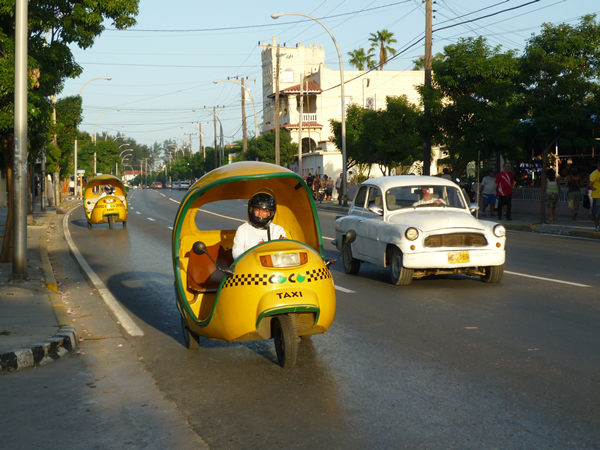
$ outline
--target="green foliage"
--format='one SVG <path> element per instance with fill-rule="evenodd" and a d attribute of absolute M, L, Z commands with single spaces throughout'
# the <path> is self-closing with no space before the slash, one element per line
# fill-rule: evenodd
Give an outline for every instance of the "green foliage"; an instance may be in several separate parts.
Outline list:
<path fill-rule="evenodd" d="M 239 158 L 250 161 L 256 160 L 266 162 L 275 163 L 275 133 L 273 131 L 260 136 L 248 139 L 248 144 L 247 151 L 245 155 L 240 151 Z M 292 142 L 290 133 L 284 130 L 280 130 L 280 165 L 290 165 L 295 161 L 298 155 L 298 145 Z M 241 143 L 238 144 L 241 150 Z"/>
<path fill-rule="evenodd" d="M 388 58 L 388 53 L 395 56 L 396 50 L 390 46 L 398 41 L 393 37 L 394 33 L 384 29 L 385 30 L 378 31 L 374 33 L 370 33 L 369 41 L 371 42 L 371 48 L 369 49 L 369 53 L 372 53 L 377 50 L 379 51 L 379 67 L 381 71 L 384 67 Z"/>
<path fill-rule="evenodd" d="M 373 69 L 375 65 L 372 59 L 374 55 L 366 53 L 364 49 L 361 48 L 347 53 L 350 57 L 349 64 L 353 66 L 358 70 Z"/>
<path fill-rule="evenodd" d="M 500 46 L 491 49 L 485 38 L 460 39 L 457 43 L 445 47 L 443 58 L 438 58 L 432 62 L 434 75 L 432 92 L 423 87 L 421 93 L 424 102 L 430 102 L 432 133 L 438 143 L 446 146 L 446 151 L 455 177 L 463 174 L 468 163 L 478 159 L 491 158 L 497 153 L 507 156 L 517 153 L 517 146 L 512 140 L 512 130 L 519 120 L 512 114 L 514 101 L 513 81 L 518 74 L 518 62 L 514 51 L 502 52 Z"/>

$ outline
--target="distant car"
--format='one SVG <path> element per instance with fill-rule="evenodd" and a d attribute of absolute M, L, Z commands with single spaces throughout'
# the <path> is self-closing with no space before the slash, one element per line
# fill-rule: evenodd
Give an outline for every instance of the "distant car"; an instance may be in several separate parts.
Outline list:
<path fill-rule="evenodd" d="M 171 182 L 167 181 L 166 183 L 165 181 L 165 187 L 166 189 L 170 189 L 171 187 Z"/>
<path fill-rule="evenodd" d="M 460 273 L 470 276 L 480 276 L 484 282 L 500 283 L 504 272 L 506 232 L 504 226 L 494 222 L 477 220 L 471 213 L 477 209 L 475 204 L 469 206 L 459 186 L 452 182 L 441 178 L 424 176 L 388 176 L 368 180 L 360 185 L 347 216 L 339 217 L 336 221 L 336 245 L 341 252 L 345 272 L 351 274 L 357 273 L 363 261 L 382 267 L 389 267 L 392 283 L 396 285 L 409 285 L 413 279 L 431 275 Z M 355 242 L 346 244 L 346 236 L 352 229 L 357 235 Z"/>
<path fill-rule="evenodd" d="M 162 182 L 154 182 L 152 185 L 152 189 L 162 189 L 163 187 L 163 186 Z"/>
<path fill-rule="evenodd" d="M 188 181 L 181 181 L 179 184 L 179 190 L 185 190 L 189 189 L 190 185 L 190 182 Z"/>
<path fill-rule="evenodd" d="M 177 181 L 173 181 L 171 187 L 172 185 L 172 189 L 179 189 L 179 182 Z"/>

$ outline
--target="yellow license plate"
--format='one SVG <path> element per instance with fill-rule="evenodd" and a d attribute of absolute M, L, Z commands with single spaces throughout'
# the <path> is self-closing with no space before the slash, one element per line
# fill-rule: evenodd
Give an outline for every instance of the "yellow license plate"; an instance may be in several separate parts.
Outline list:
<path fill-rule="evenodd" d="M 470 262 L 469 252 L 467 251 L 465 252 L 448 252 L 448 262 L 451 264 L 467 263 Z"/>

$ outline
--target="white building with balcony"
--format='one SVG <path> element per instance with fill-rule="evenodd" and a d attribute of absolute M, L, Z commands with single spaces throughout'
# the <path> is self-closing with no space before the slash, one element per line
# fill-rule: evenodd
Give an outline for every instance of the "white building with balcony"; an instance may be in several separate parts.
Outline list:
<path fill-rule="evenodd" d="M 337 179 L 342 170 L 342 153 L 330 139 L 333 135 L 330 125 L 330 119 L 341 121 L 343 108 L 340 90 L 340 72 L 329 69 L 325 64 L 325 52 L 323 47 L 318 48 L 316 43 L 307 47 L 300 43 L 294 47 L 278 46 L 274 37 L 273 44 L 262 43 L 263 95 L 263 131 L 268 132 L 274 129 L 276 123 L 275 116 L 275 101 L 277 56 L 279 52 L 279 92 L 280 114 L 278 122 L 280 128 L 290 131 L 293 142 L 299 143 L 300 101 L 301 80 L 303 79 L 302 159 L 303 175 L 310 173 L 326 174 Z M 386 108 L 386 97 L 405 95 L 412 103 L 419 104 L 420 98 L 416 87 L 424 83 L 424 71 L 352 71 L 344 70 L 345 88 L 345 106 L 355 103 L 366 108 L 381 109 Z M 436 172 L 433 166 L 432 174 Z"/>

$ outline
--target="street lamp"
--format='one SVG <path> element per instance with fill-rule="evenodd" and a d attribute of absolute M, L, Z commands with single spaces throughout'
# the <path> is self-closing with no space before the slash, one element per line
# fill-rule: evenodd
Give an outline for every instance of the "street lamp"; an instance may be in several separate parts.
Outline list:
<path fill-rule="evenodd" d="M 312 16 L 300 13 L 276 13 L 271 16 L 274 20 L 286 15 L 302 16 L 315 21 L 321 25 L 328 33 L 332 39 L 336 48 L 338 54 L 340 69 L 340 82 L 342 114 L 341 128 L 342 138 L 342 151 L 343 165 L 342 169 L 343 173 L 342 186 L 342 199 L 338 202 L 347 207 L 347 179 L 346 174 L 347 172 L 346 167 L 347 163 L 346 146 L 346 114 L 345 99 L 343 63 L 339 47 L 334 37 L 329 29 L 320 21 Z"/>
<path fill-rule="evenodd" d="M 257 115 L 255 102 L 251 94 L 251 91 L 239 82 L 236 80 L 217 80 L 212 82 L 215 84 L 225 82 L 229 82 L 237 84 L 240 86 L 247 92 L 251 99 L 253 104 L 255 121 L 255 137 L 258 137 L 257 126 Z"/>
<path fill-rule="evenodd" d="M 118 109 L 113 109 L 108 109 L 102 112 L 98 117 L 95 124 L 94 132 L 93 137 L 94 147 L 95 149 L 96 141 L 96 137 L 97 125 L 100 118 L 105 112 L 112 111 L 121 111 Z M 93 166 L 94 176 L 97 172 L 96 151 L 94 149 Z"/>
<path fill-rule="evenodd" d="M 110 131 L 111 130 L 118 127 L 125 127 L 122 125 L 118 125 L 111 127 L 107 132 L 107 133 L 105 137 L 105 140 L 106 142 Z M 118 138 L 122 136 L 117 136 L 114 140 L 118 139 Z"/>
<path fill-rule="evenodd" d="M 78 144 L 77 133 L 74 142 L 74 179 L 75 185 L 74 192 L 75 198 L 80 198 L 78 197 L 77 174 L 77 160 Z M 80 90 L 77 97 L 80 97 L 83 90 L 89 83 L 95 80 L 107 80 L 109 81 L 113 78 L 109 77 L 101 77 L 97 78 L 94 78 L 85 83 Z"/>

